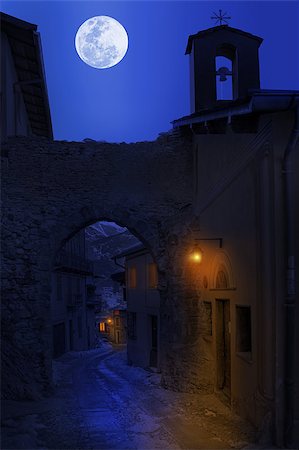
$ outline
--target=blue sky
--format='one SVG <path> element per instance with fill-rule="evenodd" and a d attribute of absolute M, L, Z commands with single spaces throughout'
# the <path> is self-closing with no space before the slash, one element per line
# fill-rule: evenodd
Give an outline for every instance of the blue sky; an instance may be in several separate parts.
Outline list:
<path fill-rule="evenodd" d="M 299 3 L 283 1 L 235 1 L 231 2 L 173 1 L 64 1 L 1 1 L 1 11 L 38 25 L 41 37 L 55 139 L 80 141 L 85 138 L 115 142 L 130 142 L 155 139 L 159 133 L 171 128 L 171 121 L 189 113 L 189 71 L 188 56 L 184 55 L 188 36 L 215 24 L 211 19 L 212 12 L 223 8 L 232 18 L 229 25 L 260 36 L 264 39 L 260 49 L 261 89 L 298 89 L 299 71 Z M 96 15 L 106 15 L 116 18 L 126 29 L 129 36 L 129 49 L 124 59 L 116 66 L 104 70 L 92 68 L 81 61 L 76 52 L 74 42 L 76 31 L 85 20 Z"/>

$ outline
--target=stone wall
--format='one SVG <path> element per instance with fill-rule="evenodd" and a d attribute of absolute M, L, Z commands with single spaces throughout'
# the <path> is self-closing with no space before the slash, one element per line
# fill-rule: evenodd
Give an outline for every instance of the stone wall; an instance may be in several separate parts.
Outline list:
<path fill-rule="evenodd" d="M 174 285 L 176 267 L 170 261 L 182 244 L 178 237 L 187 234 L 191 215 L 192 189 L 192 156 L 191 143 L 186 139 L 165 135 L 156 141 L 131 144 L 114 144 L 90 142 L 60 142 L 37 138 L 13 138 L 3 147 L 2 180 L 3 217 L 2 234 L 2 281 L 2 331 L 3 337 L 2 354 L 2 392 L 5 398 L 35 398 L 50 390 L 51 384 L 51 356 L 49 351 L 51 335 L 50 320 L 50 277 L 53 260 L 57 251 L 66 240 L 85 226 L 100 220 L 110 220 L 126 227 L 148 246 L 158 265 L 160 274 L 160 288 L 164 301 L 162 309 L 164 336 L 174 335 L 162 342 L 165 354 L 174 352 L 169 341 L 181 339 L 180 329 L 172 326 L 173 321 L 181 321 L 186 315 L 183 310 L 184 302 L 176 300 L 171 292 L 181 290 Z M 164 365 L 166 377 L 169 368 Z"/>

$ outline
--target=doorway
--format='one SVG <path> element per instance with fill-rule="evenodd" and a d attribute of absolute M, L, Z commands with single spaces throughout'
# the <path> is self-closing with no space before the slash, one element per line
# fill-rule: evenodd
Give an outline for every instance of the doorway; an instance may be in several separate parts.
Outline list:
<path fill-rule="evenodd" d="M 231 348 L 230 325 L 230 301 L 225 299 L 216 299 L 216 350 L 217 366 L 216 370 L 217 376 L 216 386 L 218 391 L 222 392 L 226 398 L 230 400 L 231 394 Z"/>
<path fill-rule="evenodd" d="M 73 321 L 71 320 L 69 320 L 69 350 L 72 351 L 73 349 Z"/>
<path fill-rule="evenodd" d="M 151 341 L 150 362 L 150 367 L 157 367 L 158 355 L 158 322 L 157 317 L 156 315 L 152 315 L 150 316 L 151 328 Z"/>

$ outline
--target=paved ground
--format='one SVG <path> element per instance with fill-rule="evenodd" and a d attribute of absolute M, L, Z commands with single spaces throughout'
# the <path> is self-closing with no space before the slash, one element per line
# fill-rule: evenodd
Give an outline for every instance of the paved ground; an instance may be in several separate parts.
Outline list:
<path fill-rule="evenodd" d="M 125 350 L 113 350 L 110 346 L 92 351 L 66 354 L 54 363 L 54 372 L 56 383 L 55 397 L 43 401 L 22 403 L 10 402 L 5 405 L 2 449 L 89 449 L 139 450 L 154 449 L 218 449 L 241 448 L 260 448 L 254 444 L 255 432 L 239 418 L 231 414 L 230 410 L 212 395 L 197 396 L 171 392 L 159 387 L 160 376 L 157 374 L 127 365 Z"/>

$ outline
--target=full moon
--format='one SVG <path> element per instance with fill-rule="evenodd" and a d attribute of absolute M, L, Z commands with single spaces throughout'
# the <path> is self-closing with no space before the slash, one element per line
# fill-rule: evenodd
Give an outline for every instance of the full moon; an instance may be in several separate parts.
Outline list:
<path fill-rule="evenodd" d="M 120 62 L 126 54 L 128 47 L 128 36 L 126 30 L 118 21 L 111 17 L 107 16 L 95 16 L 85 21 L 79 28 L 76 34 L 75 41 L 75 46 L 78 54 L 82 61 L 95 68 L 104 69 L 114 66 Z"/>

